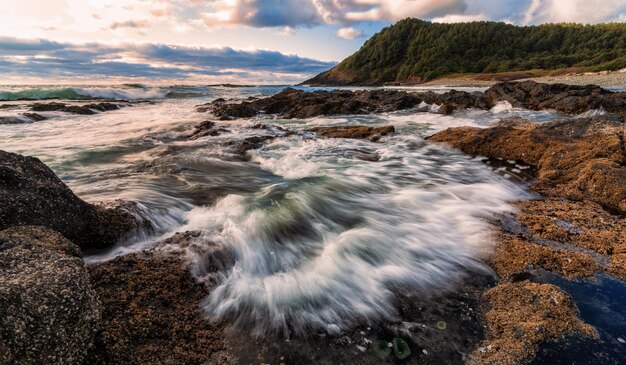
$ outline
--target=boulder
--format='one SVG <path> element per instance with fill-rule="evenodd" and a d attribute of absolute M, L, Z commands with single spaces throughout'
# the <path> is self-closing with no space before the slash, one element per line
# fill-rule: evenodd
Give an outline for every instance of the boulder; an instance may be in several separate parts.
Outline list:
<path fill-rule="evenodd" d="M 333 126 L 329 127 L 316 127 L 307 130 L 316 133 L 321 136 L 331 138 L 340 138 L 363 139 L 368 139 L 372 141 L 376 141 L 380 139 L 381 136 L 385 136 L 395 132 L 395 128 L 391 126 L 374 127 L 370 126 Z"/>
<path fill-rule="evenodd" d="M 24 156 L 0 150 L 0 229 L 5 229 L 13 226 L 34 225 L 44 226 L 59 232 L 69 239 L 78 244 L 85 250 L 92 249 L 102 249 L 113 245 L 121 238 L 136 228 L 136 223 L 131 214 L 121 209 L 108 209 L 90 204 L 80 199 L 44 164 L 37 158 Z"/>
<path fill-rule="evenodd" d="M 78 247 L 60 234 L 47 228 L 34 226 L 11 227 L 0 232 L 0 364 L 82 364 L 98 328 L 101 312 L 101 308 L 97 296 L 90 283 L 89 276 Z"/>

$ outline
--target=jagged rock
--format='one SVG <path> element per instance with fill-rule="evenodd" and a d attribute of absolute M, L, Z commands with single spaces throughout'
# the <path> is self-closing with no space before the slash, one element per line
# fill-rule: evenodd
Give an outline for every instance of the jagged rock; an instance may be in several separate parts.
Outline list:
<path fill-rule="evenodd" d="M 486 129 L 470 127 L 451 128 L 427 138 L 432 141 L 444 142 L 469 154 L 512 160 L 518 160 L 537 169 L 537 180 L 534 185 L 535 190 L 551 196 L 563 196 L 577 200 L 585 198 L 600 204 L 609 211 L 626 214 L 626 151 L 624 142 L 625 124 L 622 120 L 599 119 L 577 119 L 549 122 L 544 124 L 515 120 L 509 120 Z"/>
<path fill-rule="evenodd" d="M 283 118 L 309 118 L 322 115 L 339 115 L 381 113 L 413 108 L 423 103 L 440 105 L 439 113 L 450 114 L 454 111 L 469 108 L 488 110 L 501 101 L 507 101 L 513 105 L 535 110 L 552 109 L 571 114 L 576 114 L 595 109 L 601 109 L 619 115 L 626 115 L 626 92 L 611 92 L 596 86 L 575 86 L 560 84 L 540 84 L 533 81 L 524 82 L 505 82 L 494 85 L 484 93 L 459 91 L 453 90 L 442 94 L 430 92 L 417 93 L 386 89 L 356 91 L 342 90 L 307 92 L 291 88 L 287 88 L 277 94 L 270 97 L 236 103 L 219 100 L 197 107 L 198 112 L 211 112 L 218 118 L 249 118 L 264 113 L 278 115 Z"/>
<path fill-rule="evenodd" d="M 79 247 L 68 240 L 60 234 L 47 228 L 34 226 L 11 227 L 0 232 L 0 364 L 82 364 L 88 349 L 98 328 L 101 312 L 101 306 L 93 289 Z"/>
<path fill-rule="evenodd" d="M 129 213 L 119 209 L 107 209 L 90 204 L 80 199 L 44 164 L 37 158 L 24 156 L 0 150 L 0 229 L 5 229 L 13 226 L 34 225 L 44 226 L 59 232 L 69 239 L 78 244 L 84 249 L 100 249 L 108 247 L 114 244 L 122 237 L 136 228 L 135 220 Z"/>
<path fill-rule="evenodd" d="M 582 86 L 562 84 L 544 84 L 531 81 L 523 82 L 503 82 L 490 87 L 484 94 L 485 98 L 493 102 L 506 101 L 515 107 L 521 107 L 534 110 L 552 109 L 569 114 L 577 114 L 592 110 L 602 109 L 606 111 L 620 115 L 626 115 L 626 92 L 612 92 L 595 85 Z"/>

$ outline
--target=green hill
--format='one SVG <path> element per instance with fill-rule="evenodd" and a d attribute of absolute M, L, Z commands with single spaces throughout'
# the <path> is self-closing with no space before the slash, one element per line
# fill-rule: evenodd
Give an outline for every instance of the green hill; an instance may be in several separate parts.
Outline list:
<path fill-rule="evenodd" d="M 331 69 L 303 83 L 313 85 L 338 85 L 379 84 L 393 82 L 410 82 L 417 83 L 455 74 L 475 74 L 535 70 L 552 70 L 575 67 L 590 71 L 615 70 L 626 67 L 626 23 L 614 23 L 594 25 L 585 25 L 565 23 L 521 27 L 503 23 L 489 22 L 479 22 L 448 24 L 433 23 L 416 19 L 407 18 L 375 34 L 356 52 Z"/>

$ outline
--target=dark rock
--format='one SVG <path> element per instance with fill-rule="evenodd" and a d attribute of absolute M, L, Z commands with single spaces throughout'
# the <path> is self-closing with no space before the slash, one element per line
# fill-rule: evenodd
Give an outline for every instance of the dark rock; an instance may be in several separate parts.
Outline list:
<path fill-rule="evenodd" d="M 67 113 L 75 114 L 84 115 L 92 115 L 97 113 L 93 111 L 93 110 L 86 106 L 70 105 L 71 106 L 67 106 L 64 108 L 60 110 Z"/>
<path fill-rule="evenodd" d="M 101 312 L 101 307 L 96 294 L 90 283 L 88 272 L 83 262 L 80 249 L 60 234 L 44 227 L 26 226 L 9 228 L 0 232 L 0 305 L 0 364 L 82 364 L 88 349 L 98 328 Z"/>
<path fill-rule="evenodd" d="M 522 82 L 503 82 L 490 87 L 483 95 L 493 103 L 500 101 L 506 101 L 515 107 L 521 107 L 534 110 L 552 109 L 569 114 L 577 114 L 592 110 L 603 109 L 608 112 L 626 116 L 626 92 L 612 92 L 595 85 L 582 86 L 561 84 L 543 84 L 532 81 Z"/>
<path fill-rule="evenodd" d="M 31 106 L 31 110 L 34 111 L 40 112 L 51 111 L 60 111 L 66 107 L 66 104 L 57 102 L 51 102 L 49 103 L 35 103 Z"/>
<path fill-rule="evenodd" d="M 36 121 L 40 121 L 45 120 L 48 118 L 36 113 L 23 113 L 22 115 L 26 117 L 31 120 Z"/>
<path fill-rule="evenodd" d="M 270 97 L 240 102 L 215 101 L 198 107 L 199 112 L 211 112 L 218 118 L 248 118 L 264 113 L 278 115 L 283 118 L 309 118 L 321 115 L 339 115 L 381 113 L 414 108 L 423 102 L 440 105 L 439 113 L 450 114 L 457 110 L 472 108 L 487 110 L 503 100 L 509 102 L 514 106 L 537 110 L 552 109 L 571 114 L 576 114 L 591 110 L 600 109 L 623 116 L 626 112 L 626 92 L 611 92 L 596 86 L 575 86 L 559 84 L 541 84 L 531 81 L 525 82 L 505 82 L 494 85 L 484 93 L 459 91 L 453 90 L 442 94 L 430 92 L 416 93 L 385 89 L 355 91 L 341 90 L 307 92 L 291 88 L 287 88 L 277 94 Z"/>
<path fill-rule="evenodd" d="M 215 123 L 211 121 L 207 120 L 202 122 L 194 127 L 194 131 L 190 138 L 192 140 L 193 140 L 207 136 L 217 136 L 221 134 L 221 132 L 226 132 L 227 130 L 221 127 L 216 127 Z"/>
<path fill-rule="evenodd" d="M 12 226 L 35 225 L 43 226 L 56 230 L 85 249 L 100 249 L 108 247 L 116 243 L 122 237 L 136 228 L 136 224 L 132 216 L 128 213 L 119 209 L 106 209 L 92 205 L 80 199 L 44 164 L 36 158 L 0 151 L 0 229 L 5 229 Z"/>
<path fill-rule="evenodd" d="M 262 136 L 258 136 L 248 137 L 241 141 L 234 141 L 227 144 L 234 146 L 234 150 L 233 153 L 240 155 L 247 161 L 247 151 L 255 149 L 261 148 L 266 141 L 274 139 L 278 137 L 277 135 L 266 135 Z"/>
<path fill-rule="evenodd" d="M 120 108 L 119 105 L 112 103 L 104 102 L 100 102 L 102 103 L 95 103 L 84 105 L 85 108 L 94 109 L 94 110 L 103 111 L 109 111 L 116 110 Z"/>
<path fill-rule="evenodd" d="M 0 116 L 0 125 L 16 124 L 20 124 L 29 123 L 25 119 L 14 116 Z"/>

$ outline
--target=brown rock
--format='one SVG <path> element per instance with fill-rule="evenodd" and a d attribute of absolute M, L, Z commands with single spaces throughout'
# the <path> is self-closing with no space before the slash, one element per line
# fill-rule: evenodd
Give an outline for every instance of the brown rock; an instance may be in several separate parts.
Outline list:
<path fill-rule="evenodd" d="M 78 246 L 69 241 L 60 234 L 44 227 L 26 226 L 9 228 L 0 232 L 0 364 L 82 364 L 99 325 L 101 306 L 93 289 Z"/>
<path fill-rule="evenodd" d="M 368 126 L 339 126 L 337 127 L 317 127 L 308 129 L 308 131 L 317 133 L 318 135 L 329 138 L 340 138 L 363 139 L 369 139 L 374 141 L 378 140 L 381 136 L 385 136 L 395 132 L 395 128 L 391 126 L 374 127 Z"/>
<path fill-rule="evenodd" d="M 514 365 L 524 363 L 534 355 L 538 344 L 544 341 L 557 340 L 566 334 L 581 334 L 592 337 L 598 337 L 596 330 L 591 326 L 579 320 L 576 307 L 571 297 L 554 285 L 533 283 L 528 281 L 513 283 L 502 283 L 484 293 L 490 308 L 486 314 L 487 330 L 487 340 L 476 350 L 472 353 L 468 362 L 470 364 Z"/>
<path fill-rule="evenodd" d="M 551 196 L 564 196 L 574 199 L 589 199 L 614 212 L 626 213 L 626 155 L 624 147 L 624 122 L 603 119 L 575 119 L 541 124 L 516 121 L 510 121 L 484 129 L 469 127 L 452 128 L 428 137 L 430 141 L 444 142 L 469 154 L 512 160 L 517 160 L 537 168 L 538 174 L 534 189 Z"/>

